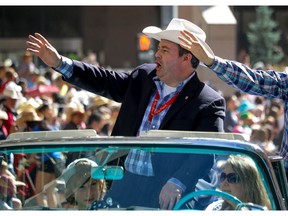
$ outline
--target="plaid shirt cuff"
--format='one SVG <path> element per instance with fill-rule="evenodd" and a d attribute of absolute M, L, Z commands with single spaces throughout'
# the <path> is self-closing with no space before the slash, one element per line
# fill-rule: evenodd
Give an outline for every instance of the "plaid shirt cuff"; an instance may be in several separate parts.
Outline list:
<path fill-rule="evenodd" d="M 217 70 L 221 65 L 222 64 L 220 63 L 225 64 L 221 61 L 222 59 L 216 56 L 214 58 L 214 62 L 213 63 L 209 68 L 213 70 Z"/>
<path fill-rule="evenodd" d="M 55 68 L 56 71 L 63 75 L 65 79 L 69 79 L 72 76 L 73 72 L 73 61 L 70 59 L 66 57 L 62 56 L 61 57 L 61 63 L 59 67 Z"/>

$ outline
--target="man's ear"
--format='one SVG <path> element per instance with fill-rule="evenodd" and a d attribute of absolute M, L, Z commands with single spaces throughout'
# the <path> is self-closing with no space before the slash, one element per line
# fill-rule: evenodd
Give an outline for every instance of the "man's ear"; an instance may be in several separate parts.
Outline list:
<path fill-rule="evenodd" d="M 184 61 L 188 61 L 191 62 L 192 57 L 193 57 L 191 53 L 187 53 L 186 55 L 185 53 L 184 60 Z"/>

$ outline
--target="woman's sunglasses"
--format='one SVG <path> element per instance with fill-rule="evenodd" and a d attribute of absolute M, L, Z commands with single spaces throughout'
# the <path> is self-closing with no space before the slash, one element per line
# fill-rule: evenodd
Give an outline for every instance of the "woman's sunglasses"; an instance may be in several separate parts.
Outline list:
<path fill-rule="evenodd" d="M 223 182 L 226 178 L 228 182 L 229 183 L 234 184 L 239 183 L 240 179 L 239 175 L 235 173 L 229 173 L 227 174 L 223 172 L 220 174 L 220 182 Z"/>

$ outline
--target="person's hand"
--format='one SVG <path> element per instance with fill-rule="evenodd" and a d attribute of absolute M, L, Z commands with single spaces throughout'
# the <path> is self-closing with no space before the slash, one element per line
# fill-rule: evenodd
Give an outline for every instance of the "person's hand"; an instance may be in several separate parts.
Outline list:
<path fill-rule="evenodd" d="M 213 55 L 209 52 L 206 49 L 198 40 L 195 36 L 188 31 L 186 30 L 184 30 L 180 32 L 183 36 L 184 37 L 180 36 L 178 37 L 182 42 L 183 40 L 183 44 L 180 44 L 181 47 L 190 51 L 198 60 L 202 62 L 208 66 L 210 66 L 213 64 L 215 55 Z"/>
<path fill-rule="evenodd" d="M 171 210 L 174 206 L 181 198 L 182 191 L 176 184 L 170 183 L 166 183 L 163 187 L 161 191 L 159 196 L 159 200 L 160 208 L 162 209 L 166 209 Z"/>
<path fill-rule="evenodd" d="M 29 48 L 27 48 L 27 50 L 39 57 L 46 65 L 50 67 L 57 68 L 61 63 L 61 57 L 57 51 L 41 34 L 37 33 L 35 33 L 35 36 L 31 35 L 29 35 L 29 41 L 26 42 L 26 43 Z"/>

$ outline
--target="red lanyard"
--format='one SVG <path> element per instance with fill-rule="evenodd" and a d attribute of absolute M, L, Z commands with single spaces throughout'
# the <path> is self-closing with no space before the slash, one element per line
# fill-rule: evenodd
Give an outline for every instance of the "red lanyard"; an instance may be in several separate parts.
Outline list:
<path fill-rule="evenodd" d="M 164 104 L 156 110 L 155 111 L 156 107 L 156 106 L 160 96 L 158 92 L 158 90 L 155 96 L 154 100 L 151 107 L 148 119 L 149 122 L 152 122 L 153 116 L 158 114 L 164 110 L 172 104 L 176 99 L 179 94 L 179 93 L 175 95 L 169 100 Z"/>

